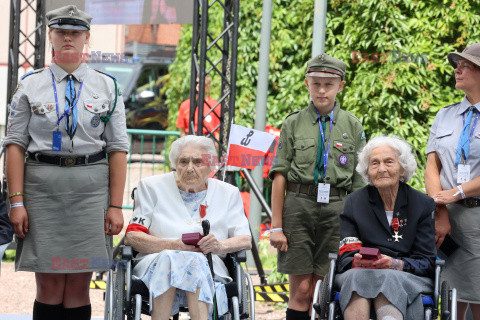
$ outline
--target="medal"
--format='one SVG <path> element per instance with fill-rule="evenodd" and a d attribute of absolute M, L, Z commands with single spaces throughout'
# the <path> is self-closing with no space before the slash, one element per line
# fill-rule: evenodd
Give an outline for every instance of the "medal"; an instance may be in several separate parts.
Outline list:
<path fill-rule="evenodd" d="M 394 238 L 394 242 L 399 242 L 399 239 L 403 239 L 403 236 L 398 234 L 398 230 L 400 226 L 399 220 L 396 216 L 396 218 L 392 218 L 391 225 L 391 226 L 394 231 L 394 235 L 391 236 Z M 398 216 L 398 213 L 397 214 Z"/>

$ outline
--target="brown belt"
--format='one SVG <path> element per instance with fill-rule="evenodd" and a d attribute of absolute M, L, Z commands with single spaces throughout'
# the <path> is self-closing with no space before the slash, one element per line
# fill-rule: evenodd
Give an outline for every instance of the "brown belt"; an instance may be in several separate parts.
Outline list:
<path fill-rule="evenodd" d="M 318 192 L 318 186 L 316 185 L 308 185 L 289 182 L 287 184 L 286 190 L 288 191 L 297 192 L 312 196 L 316 196 Z M 340 188 L 335 188 L 331 187 L 330 190 L 330 196 L 338 196 L 342 195 L 344 196 L 349 193 L 345 190 Z"/>
<path fill-rule="evenodd" d="M 480 206 L 480 199 L 469 197 L 471 198 L 467 198 L 457 201 L 457 203 L 463 206 L 468 208 L 472 208 Z"/>

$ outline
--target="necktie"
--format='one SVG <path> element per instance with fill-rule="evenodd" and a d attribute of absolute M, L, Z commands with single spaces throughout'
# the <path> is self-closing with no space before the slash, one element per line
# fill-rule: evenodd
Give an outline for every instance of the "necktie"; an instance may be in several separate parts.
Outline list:
<path fill-rule="evenodd" d="M 314 175 L 315 184 L 318 184 L 318 180 L 319 176 L 321 177 L 324 172 L 324 167 L 323 165 L 324 161 L 324 157 L 323 157 L 325 149 L 325 145 L 324 144 L 325 142 L 319 129 L 318 147 L 316 160 L 315 171 L 315 177 Z M 324 134 L 324 135 L 326 139 L 326 121 L 330 121 L 330 118 L 327 114 L 327 116 L 319 118 Z"/>
<path fill-rule="evenodd" d="M 457 153 L 455 163 L 457 167 L 461 160 L 462 153 L 462 151 L 465 158 L 466 159 L 468 159 L 469 152 L 470 138 L 470 127 L 474 109 L 476 110 L 474 106 L 470 107 L 465 119 L 462 131 L 459 140 L 457 149 Z"/>
<path fill-rule="evenodd" d="M 76 97 L 76 93 L 75 89 L 74 82 L 72 75 L 68 75 L 68 79 L 65 94 L 66 105 L 65 108 L 66 109 L 70 107 L 72 111 L 67 115 L 66 124 L 66 131 L 72 140 L 75 133 L 77 124 L 77 110 L 76 105 L 74 102 Z M 72 123 L 70 124 L 70 119 Z M 71 114 L 71 119 L 70 117 Z"/>

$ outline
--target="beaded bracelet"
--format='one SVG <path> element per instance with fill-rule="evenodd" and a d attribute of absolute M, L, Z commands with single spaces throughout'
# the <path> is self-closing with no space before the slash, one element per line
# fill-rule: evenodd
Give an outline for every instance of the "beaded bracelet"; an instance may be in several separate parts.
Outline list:
<path fill-rule="evenodd" d="M 10 198 L 21 195 L 23 196 L 25 194 L 22 192 L 14 192 L 16 193 L 12 193 L 8 195 L 8 198 Z"/>

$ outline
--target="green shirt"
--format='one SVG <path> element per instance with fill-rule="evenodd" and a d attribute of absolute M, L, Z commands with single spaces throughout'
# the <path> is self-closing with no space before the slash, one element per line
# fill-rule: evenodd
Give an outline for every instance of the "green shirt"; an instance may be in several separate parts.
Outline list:
<path fill-rule="evenodd" d="M 280 172 L 290 182 L 313 185 L 314 179 L 316 159 L 318 150 L 319 132 L 318 117 L 314 106 L 312 101 L 307 108 L 292 113 L 287 116 L 283 124 L 275 159 L 269 174 L 272 180 L 275 172 Z M 365 146 L 365 136 L 362 125 L 358 119 L 347 111 L 342 110 L 337 101 L 333 117 L 333 126 L 331 136 L 327 170 L 325 181 L 335 188 L 342 188 L 350 192 L 363 187 L 365 183 L 355 169 L 357 162 L 357 153 Z M 330 135 L 329 128 L 331 124 L 327 121 L 326 125 L 324 146 L 326 149 Z"/>

